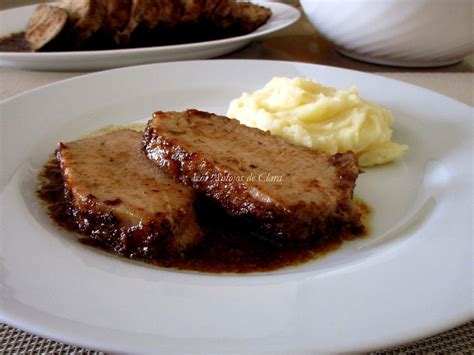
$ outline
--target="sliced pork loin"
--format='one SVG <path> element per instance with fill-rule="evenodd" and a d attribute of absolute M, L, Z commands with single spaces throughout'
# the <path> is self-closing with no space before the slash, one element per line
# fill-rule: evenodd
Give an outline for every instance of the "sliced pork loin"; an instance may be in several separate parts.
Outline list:
<path fill-rule="evenodd" d="M 197 21 L 201 14 L 206 0 L 149 0 L 148 7 L 143 16 L 142 23 L 146 29 L 154 29 L 158 24 L 168 28 L 172 28 L 179 24 Z"/>
<path fill-rule="evenodd" d="M 231 28 L 239 34 L 244 34 L 252 32 L 267 22 L 272 14 L 270 9 L 248 2 L 238 2 L 234 0 L 208 0 L 204 3 L 203 10 L 203 14 L 204 18 L 216 27 L 220 29 L 226 29 Z"/>
<path fill-rule="evenodd" d="M 131 35 L 132 33 L 142 21 L 145 13 L 148 7 L 149 0 L 132 0 L 132 4 L 131 7 L 129 20 L 127 24 L 124 29 L 116 33 L 114 37 L 114 41 L 118 44 L 127 44 L 130 40 Z"/>
<path fill-rule="evenodd" d="M 185 112 L 156 112 L 149 122 L 144 134 L 144 146 L 148 158 L 182 182 L 205 194 L 234 216 L 239 216 L 262 236 L 276 241 L 287 240 L 300 240 L 328 235 L 345 230 L 362 231 L 361 216 L 352 199 L 356 179 L 359 173 L 356 158 L 353 153 L 330 155 L 313 151 L 304 147 L 292 145 L 281 138 L 260 130 L 242 125 L 236 120 L 196 110 L 189 110 Z"/>
<path fill-rule="evenodd" d="M 212 24 L 218 28 L 222 29 L 226 29 L 230 27 L 234 24 L 234 18 L 232 17 L 232 13 L 235 6 L 235 0 L 208 0 L 204 7 L 205 10 L 203 14 L 205 19 Z"/>
<path fill-rule="evenodd" d="M 266 23 L 272 14 L 271 10 L 267 8 L 254 4 L 245 2 L 235 3 L 233 9 L 232 16 L 235 23 L 238 28 L 239 33 L 249 33 L 254 31 L 258 28 Z"/>
<path fill-rule="evenodd" d="M 153 29 L 157 26 L 160 21 L 160 17 L 164 7 L 164 2 L 161 0 L 149 0 L 148 3 L 147 7 L 143 15 L 142 22 L 145 27 L 149 29 Z"/>
<path fill-rule="evenodd" d="M 107 15 L 107 9 L 106 2 L 102 0 L 61 0 L 60 5 L 68 14 L 72 34 L 78 46 L 89 38 L 101 28 Z"/>
<path fill-rule="evenodd" d="M 205 4 L 205 0 L 180 0 L 182 8 L 182 13 L 181 22 L 183 23 L 192 22 L 196 22 L 201 15 L 204 9 Z"/>
<path fill-rule="evenodd" d="M 136 13 L 135 20 L 132 14 L 130 25 L 117 36 L 129 37 L 133 30 L 139 25 L 149 29 L 153 29 L 159 25 L 169 28 L 184 24 L 206 22 L 211 24 L 218 29 L 225 29 L 232 28 L 238 33 L 248 33 L 253 31 L 265 23 L 271 17 L 271 10 L 248 2 L 237 2 L 234 0 L 133 0 L 132 11 Z"/>
<path fill-rule="evenodd" d="M 271 10 L 251 3 L 228 0 L 60 0 L 57 7 L 43 4 L 39 6 L 29 22 L 26 32 L 26 38 L 33 50 L 39 50 L 52 41 L 62 33 L 66 33 L 57 47 L 72 50 L 102 47 L 126 47 L 134 43 L 133 35 L 140 36 L 171 36 L 172 32 L 162 32 L 163 28 L 168 30 L 177 28 L 178 33 L 183 29 L 191 31 L 226 31 L 233 35 L 249 33 L 265 23 L 271 15 Z"/>
<path fill-rule="evenodd" d="M 190 188 L 178 183 L 146 158 L 142 150 L 142 134 L 131 130 L 121 130 L 106 135 L 65 143 L 61 143 L 57 151 L 57 157 L 63 176 L 67 198 L 70 204 L 71 210 L 79 229 L 87 235 L 104 243 L 120 254 L 133 257 L 152 258 L 161 253 L 176 253 L 200 241 L 202 234 L 195 220 L 194 205 L 194 191 Z"/>
<path fill-rule="evenodd" d="M 159 23 L 160 24 L 166 27 L 171 28 L 175 27 L 179 23 L 181 19 L 182 11 L 181 7 L 180 0 L 162 0 L 162 9 L 160 14 Z"/>
<path fill-rule="evenodd" d="M 40 4 L 36 9 L 29 21 L 26 28 L 25 34 L 25 38 L 34 52 L 42 48 L 49 43 L 56 39 L 66 26 L 68 18 L 67 12 L 63 9 L 58 7 L 45 4 Z"/>
<path fill-rule="evenodd" d="M 107 0 L 106 3 L 107 11 L 107 15 L 104 21 L 103 25 L 102 30 L 106 35 L 112 36 L 121 31 L 126 27 L 130 20 L 131 10 L 132 4 L 132 0 Z"/>

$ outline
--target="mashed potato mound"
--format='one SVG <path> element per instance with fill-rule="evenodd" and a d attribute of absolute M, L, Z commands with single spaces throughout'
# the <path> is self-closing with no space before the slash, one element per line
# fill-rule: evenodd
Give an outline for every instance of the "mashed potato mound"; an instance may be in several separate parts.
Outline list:
<path fill-rule="evenodd" d="M 357 154 L 359 166 L 366 167 L 386 163 L 400 158 L 407 149 L 406 145 L 397 144 L 391 141 L 393 117 L 388 110 L 362 99 L 354 86 L 346 91 L 324 86 L 314 80 L 302 78 L 291 78 L 275 77 L 265 87 L 250 94 L 245 93 L 239 98 L 231 102 L 227 115 L 238 120 L 245 125 L 258 128 L 282 137 L 296 144 L 333 154 L 350 150 Z"/>

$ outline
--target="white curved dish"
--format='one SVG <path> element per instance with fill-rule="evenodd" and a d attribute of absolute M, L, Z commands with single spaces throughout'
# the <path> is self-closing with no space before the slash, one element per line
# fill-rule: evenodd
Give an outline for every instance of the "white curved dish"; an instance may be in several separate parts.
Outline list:
<path fill-rule="evenodd" d="M 329 67 L 287 62 L 217 60 L 158 64 L 112 70 L 79 77 L 41 88 L 2 102 L 1 111 L 0 254 L 1 285 L 0 316 L 3 322 L 53 339 L 94 349 L 127 352 L 242 352 L 285 351 L 342 352 L 371 350 L 414 340 L 458 325 L 472 318 L 472 148 L 472 107 L 418 87 L 369 74 Z M 356 192 L 375 209 L 370 237 L 345 243 L 342 248 L 314 262 L 269 273 L 241 275 L 213 275 L 156 268 L 105 255 L 81 244 L 53 225 L 35 196 L 36 173 L 60 140 L 70 140 L 108 124 L 123 124 L 147 118 L 154 110 L 178 110 L 193 108 L 224 114 L 230 100 L 262 86 L 273 76 L 306 76 L 341 89 L 356 84 L 362 96 L 391 109 L 395 117 L 395 141 L 409 145 L 410 149 L 403 161 L 368 170 L 359 177 Z"/>
<path fill-rule="evenodd" d="M 474 4 L 472 0 L 452 2 L 448 2 L 441 0 L 424 0 L 410 1 L 388 0 L 375 2 L 371 0 L 348 1 L 344 0 L 301 0 L 301 4 L 309 19 L 322 35 L 335 44 L 339 52 L 354 59 L 378 64 L 405 67 L 431 67 L 449 65 L 460 61 L 474 51 L 474 44 L 472 32 L 472 25 L 474 13 Z"/>
<path fill-rule="evenodd" d="M 79 71 L 100 70 L 142 64 L 182 60 L 205 59 L 224 55 L 248 45 L 251 41 L 289 26 L 299 19 L 301 13 L 296 9 L 288 5 L 278 3 L 253 1 L 271 9 L 273 14 L 266 24 L 250 34 L 219 40 L 187 44 L 142 48 L 98 51 L 42 52 L 33 53 L 11 52 L 0 52 L 0 66 L 16 67 L 22 69 L 60 71 Z M 17 8 L 0 12 L 0 37 L 24 30 L 28 21 L 36 6 Z"/>

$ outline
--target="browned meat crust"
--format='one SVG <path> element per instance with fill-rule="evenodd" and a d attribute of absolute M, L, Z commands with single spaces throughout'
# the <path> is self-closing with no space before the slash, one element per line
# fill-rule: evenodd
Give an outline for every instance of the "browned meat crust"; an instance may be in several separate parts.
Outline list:
<path fill-rule="evenodd" d="M 217 39 L 246 34 L 252 32 L 264 24 L 271 16 L 270 9 L 247 2 L 238 2 L 234 0 L 60 0 L 59 8 L 40 5 L 31 20 L 26 34 L 33 50 L 42 49 L 46 51 L 103 49 L 122 48 L 184 43 Z M 54 42 L 54 45 L 46 46 L 49 42 Z"/>
<path fill-rule="evenodd" d="M 160 13 L 162 12 L 163 6 L 163 2 L 160 0 L 149 0 L 148 5 L 143 15 L 143 24 L 146 28 L 151 29 L 155 28 L 159 22 L 160 20 Z"/>
<path fill-rule="evenodd" d="M 173 27 L 177 25 L 180 21 L 182 13 L 181 5 L 180 4 L 180 0 L 163 0 L 163 4 L 162 11 L 160 17 L 160 23 L 167 27 Z"/>
<path fill-rule="evenodd" d="M 76 141 L 60 145 L 56 154 L 63 176 L 67 199 L 70 205 L 70 209 L 79 229 L 85 234 L 106 244 L 119 254 L 131 257 L 153 258 L 164 253 L 175 253 L 199 242 L 202 234 L 195 220 L 194 205 L 194 193 L 191 189 L 176 182 L 147 159 L 142 152 L 142 134 L 129 130 L 121 130 L 107 135 Z"/>
<path fill-rule="evenodd" d="M 79 44 L 88 39 L 101 28 L 107 14 L 107 9 L 105 3 L 101 0 L 61 0 L 60 7 L 67 11 L 70 24 L 72 28 L 72 32 L 73 36 L 78 43 Z"/>
<path fill-rule="evenodd" d="M 112 36 L 117 32 L 121 31 L 125 28 L 129 21 L 131 12 L 132 0 L 107 0 L 107 15 L 104 21 L 103 26 L 103 30 L 107 35 Z"/>
<path fill-rule="evenodd" d="M 360 213 L 351 199 L 359 171 L 354 153 L 337 154 L 333 156 L 323 153 L 317 153 L 304 147 L 296 146 L 260 130 L 241 125 L 238 121 L 196 110 L 189 110 L 185 112 L 156 112 L 149 122 L 144 134 L 144 148 L 148 158 L 156 162 L 159 166 L 184 183 L 205 194 L 223 207 L 229 214 L 239 217 L 259 234 L 274 241 L 299 240 L 352 230 L 357 231 L 363 230 Z"/>
<path fill-rule="evenodd" d="M 234 19 L 234 21 L 237 25 L 240 33 L 249 33 L 254 31 L 258 28 L 266 23 L 271 16 L 271 10 L 267 8 L 257 5 L 250 3 L 246 3 L 236 3 L 234 7 L 232 15 Z"/>
<path fill-rule="evenodd" d="M 244 34 L 252 32 L 267 22 L 272 14 L 271 10 L 267 8 L 248 2 L 237 2 L 234 0 L 208 0 L 203 13 L 204 17 L 215 26 L 218 28 L 223 29 L 233 28 L 237 33 Z"/>
<path fill-rule="evenodd" d="M 125 44 L 129 42 L 132 33 L 137 27 L 143 19 L 143 17 L 147 9 L 149 4 L 149 0 L 132 0 L 132 5 L 130 11 L 130 17 L 128 22 L 124 29 L 116 33 L 114 37 L 114 41 L 118 44 Z"/>
<path fill-rule="evenodd" d="M 180 0 L 183 11 L 182 15 L 181 22 L 185 23 L 188 22 L 193 22 L 197 21 L 199 17 L 202 13 L 204 8 L 205 2 L 205 0 Z"/>

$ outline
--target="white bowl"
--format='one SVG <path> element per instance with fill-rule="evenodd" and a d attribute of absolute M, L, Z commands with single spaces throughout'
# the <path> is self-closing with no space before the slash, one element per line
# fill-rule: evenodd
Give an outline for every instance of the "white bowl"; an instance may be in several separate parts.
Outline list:
<path fill-rule="evenodd" d="M 465 56 L 474 51 L 474 34 L 473 30 L 474 0 L 385 0 L 381 1 L 369 0 L 301 0 L 301 4 L 309 19 L 319 32 L 333 42 L 341 53 L 353 58 L 379 64 L 399 66 L 422 67 L 442 66 L 458 62 Z"/>

